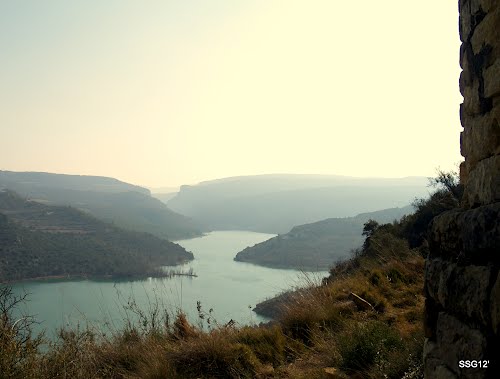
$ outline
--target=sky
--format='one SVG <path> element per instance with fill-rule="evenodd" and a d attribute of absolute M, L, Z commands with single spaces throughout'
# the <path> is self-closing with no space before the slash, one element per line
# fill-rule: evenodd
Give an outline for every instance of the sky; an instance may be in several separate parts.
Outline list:
<path fill-rule="evenodd" d="M 458 7 L 457 0 L 381 1 L 295 0 L 157 0 L 142 1 L 132 0 L 36 0 L 0 1 L 0 170 L 31 171 L 110 176 L 132 183 L 151 187 L 174 186 L 230 176 L 278 173 L 330 174 L 379 177 L 434 176 L 437 168 L 453 171 L 462 159 L 459 152 L 459 104 L 463 101 L 458 89 L 459 65 Z"/>

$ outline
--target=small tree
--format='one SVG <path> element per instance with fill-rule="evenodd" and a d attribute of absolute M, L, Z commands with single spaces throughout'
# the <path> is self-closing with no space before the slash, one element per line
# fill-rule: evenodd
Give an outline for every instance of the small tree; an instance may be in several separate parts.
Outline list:
<path fill-rule="evenodd" d="M 374 232 L 378 229 L 379 225 L 380 224 L 376 221 L 372 219 L 369 219 L 368 222 L 364 223 L 362 235 L 367 237 L 367 238 L 373 235 Z"/>
<path fill-rule="evenodd" d="M 458 206 L 462 198 L 464 190 L 463 186 L 460 182 L 459 175 L 455 172 L 444 172 L 438 169 L 436 178 L 429 178 L 429 186 L 438 188 L 438 190 L 443 190 L 449 194 L 452 198 L 456 200 L 457 206 Z"/>
<path fill-rule="evenodd" d="M 370 219 L 365 223 L 364 223 L 362 235 L 367 237 L 366 238 L 363 244 L 363 250 L 366 250 L 369 246 L 371 237 L 379 227 L 380 226 L 378 222 L 372 219 Z"/>
<path fill-rule="evenodd" d="M 404 217 L 401 222 L 403 231 L 403 235 L 408 241 L 411 248 L 415 248 L 424 245 L 427 239 L 427 234 L 429 226 L 434 217 L 446 211 L 459 207 L 463 192 L 463 187 L 459 180 L 458 174 L 454 172 L 444 172 L 439 170 L 436 178 L 429 178 L 429 185 L 438 189 L 426 199 L 421 198 L 414 201 L 412 205 L 416 208 L 414 214 Z"/>

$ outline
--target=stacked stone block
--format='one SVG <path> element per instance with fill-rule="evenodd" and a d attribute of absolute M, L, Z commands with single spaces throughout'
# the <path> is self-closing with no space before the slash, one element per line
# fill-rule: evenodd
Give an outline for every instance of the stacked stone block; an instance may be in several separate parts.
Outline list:
<path fill-rule="evenodd" d="M 459 0 L 461 50 L 460 55 L 461 74 L 459 84 L 464 100 L 460 108 L 460 116 L 463 129 L 460 140 L 461 152 L 465 159 L 460 168 L 460 176 L 465 188 L 461 208 L 441 215 L 433 221 L 429 237 L 430 254 L 426 264 L 426 297 L 424 367 L 426 378 L 500 378 L 500 145 L 500 0 Z M 471 365 L 488 367 L 467 367 L 467 360 Z"/>

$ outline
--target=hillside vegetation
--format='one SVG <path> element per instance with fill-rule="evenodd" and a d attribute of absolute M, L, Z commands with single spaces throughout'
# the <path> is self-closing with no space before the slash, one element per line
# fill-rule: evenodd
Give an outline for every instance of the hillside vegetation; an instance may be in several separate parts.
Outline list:
<path fill-rule="evenodd" d="M 303 270 L 328 270 L 334 262 L 346 259 L 349 255 L 351 250 L 361 246 L 364 239 L 362 235 L 363 226 L 368 220 L 372 219 L 380 223 L 388 223 L 414 211 L 411 205 L 403 208 L 394 208 L 360 214 L 354 217 L 332 218 L 309 224 L 296 226 L 286 234 L 279 235 L 261 243 L 246 248 L 237 254 L 234 259 L 238 261 L 247 262 L 269 267 L 292 268 Z"/>
<path fill-rule="evenodd" d="M 423 273 L 426 250 L 426 230 L 434 216 L 459 204 L 456 195 L 443 188 L 426 200 L 416 201 L 416 213 L 403 217 L 400 221 L 382 225 L 372 220 L 364 224 L 363 233 L 366 238 L 362 247 L 348 260 L 334 266 L 326 280 L 290 294 L 276 305 L 275 321 L 266 325 L 239 328 L 232 323 L 220 325 L 199 307 L 200 326 L 190 325 L 181 312 L 174 320 L 156 306 L 148 314 L 138 310 L 139 320 L 110 336 L 99 335 L 90 330 L 62 330 L 59 341 L 54 343 L 42 354 L 36 353 L 41 341 L 29 334 L 29 318 L 17 324 L 12 316 L 12 310 L 22 299 L 14 298 L 7 287 L 0 292 L 0 343 L 3 353 L 0 357 L 0 372 L 11 378 L 174 378 L 368 378 L 411 379 L 422 378 L 423 318 Z"/>
<path fill-rule="evenodd" d="M 248 230 L 267 233 L 280 234 L 286 233 L 294 226 L 318 221 L 334 217 L 351 217 L 360 213 L 395 207 L 407 206 L 415 197 L 427 196 L 426 178 L 416 177 L 393 179 L 376 179 L 335 176 L 303 175 L 262 175 L 260 176 L 236 177 L 201 183 L 193 186 L 182 186 L 180 192 L 167 203 L 170 208 L 196 220 L 209 230 Z"/>
<path fill-rule="evenodd" d="M 17 352 L 32 345 L 21 345 L 14 337 L 3 343 L 10 346 L 0 360 L 0 365 L 15 378 L 48 378 L 61 377 L 84 378 L 304 378 L 354 377 L 363 378 L 419 378 L 422 343 L 423 275 L 424 260 L 418 251 L 409 249 L 407 241 L 394 235 L 391 229 L 381 228 L 371 236 L 369 245 L 355 258 L 332 269 L 330 278 L 321 285 L 314 285 L 291 295 L 286 302 L 279 305 L 280 312 L 275 323 L 258 327 L 237 327 L 233 325 L 220 325 L 200 308 L 200 324 L 211 330 L 205 333 L 199 326 L 191 325 L 181 313 L 174 320 L 163 318 L 161 309 L 142 315 L 142 319 L 111 336 L 103 336 L 89 330 L 62 331 L 58 342 L 54 343 L 42 356 L 28 350 L 24 358 L 16 362 Z M 13 324 L 8 318 L 4 330 Z"/>
<path fill-rule="evenodd" d="M 194 237 L 202 234 L 200 226 L 193 220 L 171 210 L 163 203 L 150 195 L 150 191 L 144 188 L 119 181 L 113 178 L 56 174 L 29 172 L 16 172 L 0 171 L 0 187 L 12 190 L 24 197 L 51 205 L 71 206 L 87 213 L 103 221 L 126 229 L 154 234 L 159 237 L 171 240 Z"/>
<path fill-rule="evenodd" d="M 12 191 L 0 191 L 0 282 L 42 277 L 59 276 L 135 276 L 158 275 L 158 267 L 164 265 L 174 265 L 194 258 L 192 254 L 187 252 L 180 246 L 146 233 L 126 231 L 98 220 L 73 208 L 50 206 L 31 201 L 26 201 Z"/>

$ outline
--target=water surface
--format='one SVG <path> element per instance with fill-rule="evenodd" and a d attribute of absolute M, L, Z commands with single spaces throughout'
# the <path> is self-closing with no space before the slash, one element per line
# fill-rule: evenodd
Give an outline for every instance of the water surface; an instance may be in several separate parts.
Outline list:
<path fill-rule="evenodd" d="M 25 282 L 16 284 L 14 288 L 16 293 L 29 292 L 29 300 L 24 311 L 35 316 L 40 323 L 36 330 L 46 329 L 50 337 L 61 326 L 89 325 L 103 329 L 120 329 L 125 319 L 134 317 L 127 304 L 134 302 L 142 309 L 146 311 L 157 304 L 163 307 L 172 315 L 182 309 L 193 323 L 199 323 L 197 301 L 201 302 L 202 310 L 220 324 L 225 324 L 231 319 L 240 324 L 254 324 L 267 320 L 251 310 L 257 303 L 282 291 L 304 284 L 304 273 L 296 270 L 273 269 L 233 260 L 235 254 L 245 248 L 273 237 L 275 235 L 243 231 L 215 231 L 202 237 L 176 242 L 194 254 L 195 259 L 186 265 L 176 267 L 186 271 L 192 268 L 197 277 L 178 276 L 180 277 L 129 281 L 62 280 Z M 311 278 L 320 278 L 326 275 L 325 271 L 306 274 Z"/>

